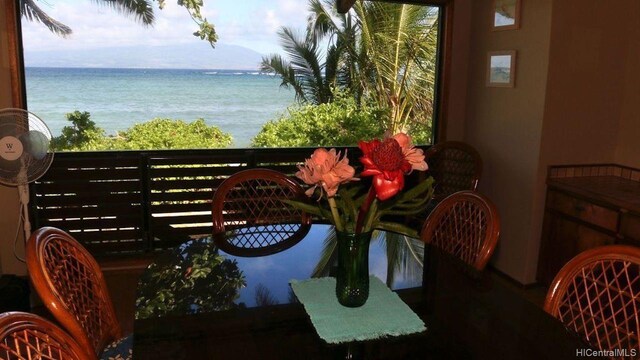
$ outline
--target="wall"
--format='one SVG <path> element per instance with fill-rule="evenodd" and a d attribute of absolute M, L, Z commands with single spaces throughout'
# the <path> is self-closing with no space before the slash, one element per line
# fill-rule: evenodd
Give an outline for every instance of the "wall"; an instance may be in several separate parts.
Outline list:
<path fill-rule="evenodd" d="M 554 1 L 549 76 L 549 84 L 546 102 L 544 126 L 542 164 L 559 164 L 613 162 L 618 141 L 619 126 L 626 85 L 625 74 L 629 41 L 626 35 L 629 18 L 620 14 L 628 14 L 627 9 L 633 0 L 618 1 L 616 6 L 593 0 L 586 6 L 583 0 Z"/>
<path fill-rule="evenodd" d="M 493 265 L 518 281 L 525 283 L 532 282 L 536 260 L 531 258 L 531 249 L 537 249 L 539 237 L 532 236 L 533 231 L 534 193 L 540 190 L 537 180 L 548 62 L 552 0 L 523 1 L 520 30 L 491 31 L 492 15 L 492 0 L 474 0 L 472 4 L 471 35 L 470 42 L 466 116 L 464 120 L 464 140 L 476 148 L 482 156 L 484 168 L 478 189 L 494 201 L 501 215 L 501 234 L 498 248 L 492 261 Z M 486 88 L 487 51 L 517 50 L 516 83 L 515 88 Z"/>
<path fill-rule="evenodd" d="M 620 116 L 620 121 L 618 139 L 615 155 L 615 161 L 618 163 L 638 168 L 640 168 L 640 106 L 640 67 L 637 65 L 640 64 L 640 1 L 632 1 L 627 10 L 631 20 L 627 22 L 626 34 L 630 35 L 626 37 L 626 59 L 624 81 L 623 87 L 624 91 L 621 101 L 622 105 Z"/>

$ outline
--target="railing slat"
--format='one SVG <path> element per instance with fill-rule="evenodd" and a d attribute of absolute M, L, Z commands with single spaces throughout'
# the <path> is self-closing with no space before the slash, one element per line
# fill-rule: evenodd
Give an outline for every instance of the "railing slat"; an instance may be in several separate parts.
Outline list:
<path fill-rule="evenodd" d="M 130 216 L 135 216 L 139 217 L 141 213 L 141 207 L 126 203 L 124 204 L 104 204 L 96 205 L 93 207 L 83 207 L 80 205 L 65 206 L 63 207 L 59 206 L 54 208 L 38 208 L 36 211 L 37 217 L 44 219 L 72 218 L 91 217 L 110 217 L 114 216 L 127 218 Z"/>

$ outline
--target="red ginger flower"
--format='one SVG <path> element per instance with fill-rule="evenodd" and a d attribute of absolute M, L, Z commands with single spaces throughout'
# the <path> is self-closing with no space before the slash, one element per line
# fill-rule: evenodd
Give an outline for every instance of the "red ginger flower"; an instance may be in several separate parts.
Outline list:
<path fill-rule="evenodd" d="M 428 169 L 422 150 L 414 148 L 411 142 L 411 138 L 407 135 L 403 133 L 399 133 L 390 138 L 387 138 L 382 142 L 376 139 L 369 142 L 360 141 L 359 146 L 363 152 L 363 156 L 359 159 L 365 168 L 360 176 L 373 176 L 373 184 L 376 196 L 379 200 L 383 201 L 392 197 L 404 188 L 404 175 L 414 170 L 424 171 Z"/>

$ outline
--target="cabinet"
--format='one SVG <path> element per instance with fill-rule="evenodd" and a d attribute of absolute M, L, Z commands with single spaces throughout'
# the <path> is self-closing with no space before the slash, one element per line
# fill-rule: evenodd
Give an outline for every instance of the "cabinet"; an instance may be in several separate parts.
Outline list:
<path fill-rule="evenodd" d="M 547 181 L 547 192 L 537 275 L 538 283 L 549 285 L 563 265 L 582 251 L 595 247 L 612 244 L 627 244 L 640 246 L 640 181 L 636 180 L 635 169 L 625 168 L 628 172 L 616 171 L 617 165 L 601 165 L 606 170 L 586 173 L 576 171 L 582 167 L 572 167 L 570 171 L 563 171 L 564 176 L 549 177 Z M 566 169 L 570 167 L 559 167 Z M 556 175 L 561 173 L 556 171 Z"/>

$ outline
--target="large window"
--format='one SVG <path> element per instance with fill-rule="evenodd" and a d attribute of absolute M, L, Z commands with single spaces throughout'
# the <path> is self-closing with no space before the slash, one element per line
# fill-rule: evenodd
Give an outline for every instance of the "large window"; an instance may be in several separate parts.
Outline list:
<path fill-rule="evenodd" d="M 40 23 L 23 16 L 22 26 L 27 102 L 29 110 L 41 117 L 53 131 L 55 150 L 157 149 L 168 148 L 320 146 L 355 145 L 358 140 L 384 136 L 385 132 L 405 131 L 412 135 L 417 143 L 429 144 L 433 140 L 439 48 L 442 11 L 439 7 L 359 0 L 345 16 L 335 13 L 333 1 L 311 0 L 280 0 L 206 1 L 201 14 L 214 25 L 218 38 L 214 48 L 194 35 L 194 23 L 188 13 L 173 0 L 167 0 L 163 10 L 150 0 L 155 18 L 153 26 L 142 25 L 139 16 L 100 5 L 101 1 L 54 0 L 38 4 L 49 16 L 70 27 L 73 32 L 64 38 Z"/>

